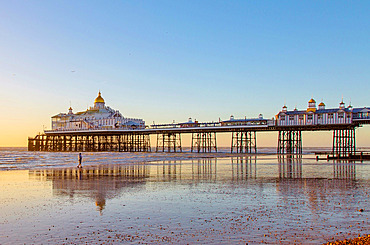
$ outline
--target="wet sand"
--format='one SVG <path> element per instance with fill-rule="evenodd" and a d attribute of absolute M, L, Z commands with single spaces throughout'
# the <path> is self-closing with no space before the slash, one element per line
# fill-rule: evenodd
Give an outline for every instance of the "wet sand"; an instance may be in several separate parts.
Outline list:
<path fill-rule="evenodd" d="M 74 167 L 0 171 L 0 244 L 103 244 L 119 244 L 123 243 L 144 244 L 292 244 L 318 244 L 355 237 L 369 233 L 370 167 L 370 163 L 328 162 L 317 162 L 311 154 L 299 158 L 278 158 L 275 154 L 255 157 L 223 157 L 124 164 L 104 162 L 99 165 L 85 166 L 81 171 Z"/>

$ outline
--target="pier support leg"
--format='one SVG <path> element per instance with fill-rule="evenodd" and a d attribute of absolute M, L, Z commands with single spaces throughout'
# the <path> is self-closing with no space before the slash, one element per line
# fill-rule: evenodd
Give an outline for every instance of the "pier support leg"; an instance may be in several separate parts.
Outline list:
<path fill-rule="evenodd" d="M 333 157 L 341 158 L 344 157 L 349 157 L 350 154 L 354 154 L 356 150 L 355 132 L 355 128 L 351 128 L 353 129 L 344 129 L 334 130 L 333 133 L 333 146 L 332 151 Z"/>
<path fill-rule="evenodd" d="M 301 154 L 302 152 L 302 148 L 301 131 L 297 130 L 298 131 L 292 130 L 288 130 L 290 131 L 279 131 L 278 146 L 277 153 L 280 154 Z"/>
<path fill-rule="evenodd" d="M 149 134 L 122 134 L 117 135 L 38 135 L 34 138 L 28 138 L 28 151 L 55 151 L 59 152 L 66 151 L 84 152 L 105 151 L 121 151 L 144 152 L 150 152 L 151 150 Z"/>
<path fill-rule="evenodd" d="M 142 152 L 149 152 L 151 151 L 150 142 L 150 138 L 149 134 L 142 134 L 138 135 L 134 135 L 134 136 L 136 139 L 136 145 L 137 151 Z"/>
<path fill-rule="evenodd" d="M 257 153 L 256 136 L 256 132 L 254 131 L 241 131 L 239 132 L 234 132 L 232 133 L 231 152 L 232 153 L 236 152 L 237 153 Z"/>
<path fill-rule="evenodd" d="M 213 150 L 216 152 L 217 152 L 217 148 L 216 133 L 214 132 L 205 132 L 201 133 L 192 133 L 192 137 L 191 152 L 197 151 L 198 153 L 201 152 L 212 152 Z"/>
<path fill-rule="evenodd" d="M 181 134 L 179 133 L 164 133 L 160 134 L 157 134 L 157 139 L 156 152 L 162 151 L 163 152 L 182 152 L 181 139 Z"/>

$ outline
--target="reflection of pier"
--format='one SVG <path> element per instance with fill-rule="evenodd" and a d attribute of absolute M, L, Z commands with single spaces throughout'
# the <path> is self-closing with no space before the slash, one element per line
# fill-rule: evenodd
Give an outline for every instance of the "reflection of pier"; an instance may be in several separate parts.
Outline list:
<path fill-rule="evenodd" d="M 157 182 L 158 181 L 163 181 L 168 182 L 166 181 L 171 181 L 179 179 L 179 181 L 182 177 L 182 163 L 181 161 L 175 162 L 177 161 L 163 161 L 159 163 L 156 168 L 156 174 L 155 174 Z"/>
<path fill-rule="evenodd" d="M 73 198 L 76 196 L 84 196 L 94 200 L 98 210 L 101 212 L 104 208 L 107 200 L 115 197 L 119 195 L 119 193 L 126 192 L 139 187 L 145 183 L 145 179 L 149 177 L 149 171 L 148 166 L 143 165 L 123 166 L 100 166 L 93 168 L 74 169 L 76 168 L 60 169 L 36 170 L 28 172 L 30 176 L 38 179 L 52 182 L 53 194 Z"/>
<path fill-rule="evenodd" d="M 190 181 L 211 180 L 216 180 L 217 170 L 217 158 L 203 158 L 199 159 L 191 160 L 190 165 L 182 162 L 183 161 L 164 161 L 157 165 L 156 176 L 156 181 L 173 181 L 180 180 L 187 181 L 192 180 Z"/>
<path fill-rule="evenodd" d="M 30 171 L 30 175 L 40 178 L 45 178 L 46 180 L 63 179 L 94 179 L 113 176 L 122 177 L 126 179 L 140 179 L 148 177 L 148 170 L 146 165 L 131 165 L 127 166 L 117 165 L 111 165 L 107 166 L 101 165 L 103 166 L 97 166 L 93 168 L 81 168 L 51 169 L 40 170 L 36 170 Z"/>
<path fill-rule="evenodd" d="M 240 156 L 242 157 L 231 158 L 232 166 L 232 179 L 233 181 L 246 180 L 250 178 L 257 178 L 257 166 L 256 168 L 257 161 L 257 157 L 255 156 Z"/>
<path fill-rule="evenodd" d="M 204 158 L 196 160 L 192 160 L 192 174 L 193 180 L 201 180 L 199 179 L 206 180 L 216 180 L 217 178 L 217 158 Z"/>
<path fill-rule="evenodd" d="M 278 191 L 286 196 L 295 196 L 289 191 L 294 190 L 308 191 L 310 203 L 314 206 L 315 200 L 320 197 L 320 189 L 329 192 L 328 188 L 345 190 L 356 185 L 356 168 L 355 163 L 347 161 L 333 162 L 333 177 L 329 176 L 312 178 L 312 176 L 301 177 L 303 172 L 302 155 L 278 155 L 278 164 L 271 167 L 271 164 L 261 166 L 258 177 L 257 172 L 257 161 L 267 159 L 260 159 L 256 156 L 240 155 L 241 156 L 224 159 L 208 158 L 174 161 L 166 161 L 149 164 L 143 163 L 132 165 L 107 165 L 78 169 L 74 168 L 60 169 L 36 170 L 29 172 L 30 177 L 44 181 L 51 181 L 54 195 L 65 196 L 70 198 L 83 197 L 91 199 L 95 202 L 98 210 L 102 211 L 105 207 L 107 200 L 117 197 L 123 193 L 140 190 L 149 182 L 172 182 L 176 184 L 195 185 L 202 183 L 222 183 L 245 188 L 244 183 L 257 179 L 262 182 L 276 182 Z M 331 173 L 331 165 L 326 165 Z M 268 171 L 261 167 L 266 166 Z"/>
<path fill-rule="evenodd" d="M 333 163 L 333 168 L 334 176 L 332 176 L 336 179 L 351 179 L 355 180 L 356 178 L 356 163 L 348 160 L 338 160 Z"/>
<path fill-rule="evenodd" d="M 302 155 L 299 154 L 295 155 L 287 154 L 289 155 L 278 155 L 278 164 L 279 178 L 285 178 L 289 179 L 296 178 L 302 178 Z"/>

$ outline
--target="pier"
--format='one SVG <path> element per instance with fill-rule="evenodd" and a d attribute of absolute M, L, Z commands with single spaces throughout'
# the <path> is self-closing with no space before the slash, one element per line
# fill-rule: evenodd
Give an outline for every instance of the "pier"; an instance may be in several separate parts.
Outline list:
<path fill-rule="evenodd" d="M 59 114 L 53 117 L 53 128 L 28 139 L 28 151 L 92 152 L 105 151 L 130 152 L 149 152 L 153 150 L 157 152 L 182 152 L 182 135 L 191 134 L 190 152 L 217 152 L 217 133 L 231 133 L 230 153 L 258 153 L 257 133 L 270 132 L 277 132 L 277 154 L 302 154 L 302 131 L 333 131 L 332 150 L 328 158 L 353 158 L 368 157 L 356 155 L 356 144 L 355 129 L 370 123 L 370 108 L 366 107 L 361 108 L 345 107 L 343 101 L 339 104 L 339 108 L 325 109 L 325 105 L 322 101 L 316 109 L 316 101 L 312 99 L 308 102 L 308 108 L 304 110 L 298 110 L 288 111 L 286 106 L 272 119 L 264 119 L 261 113 L 258 118 L 236 119 L 232 116 L 227 120 L 216 122 L 203 122 L 193 121 L 190 117 L 188 123 L 154 124 L 145 127 L 143 119 L 126 119 L 118 112 L 106 106 L 99 91 L 99 96 L 95 101 L 94 108 L 85 112 L 73 114 L 71 107 L 68 114 Z M 89 114 L 99 109 L 108 115 L 107 119 L 88 120 L 92 117 L 81 117 L 80 115 Z M 150 139 L 154 134 L 156 145 L 152 145 Z M 97 122 L 105 124 L 98 127 Z"/>
<path fill-rule="evenodd" d="M 217 133 L 230 133 L 232 140 L 230 144 L 230 149 L 231 153 L 257 153 L 257 133 L 270 132 L 278 132 L 277 153 L 284 154 L 298 154 L 302 153 L 302 140 L 301 133 L 304 131 L 333 131 L 333 156 L 338 157 L 348 156 L 355 153 L 355 128 L 362 124 L 355 122 L 351 124 L 337 125 L 284 126 L 277 126 L 273 125 L 265 126 L 220 126 L 184 128 L 153 128 L 138 130 L 96 130 L 74 131 L 45 131 L 44 134 L 40 134 L 33 138 L 28 138 L 28 151 L 70 151 L 74 152 L 89 151 L 148 152 L 152 150 L 150 139 L 150 135 L 155 135 L 157 139 L 155 149 L 156 152 L 182 152 L 182 144 L 181 136 L 184 134 L 191 134 L 191 152 L 217 152 Z"/>

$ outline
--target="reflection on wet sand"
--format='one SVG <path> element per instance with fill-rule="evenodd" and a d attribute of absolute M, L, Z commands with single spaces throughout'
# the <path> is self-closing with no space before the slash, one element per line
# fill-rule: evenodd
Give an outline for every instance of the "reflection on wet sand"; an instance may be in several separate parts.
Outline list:
<path fill-rule="evenodd" d="M 232 168 L 232 181 L 236 181 L 245 180 L 252 178 L 257 178 L 257 157 L 255 156 L 243 156 L 241 157 L 231 158 Z"/>
<path fill-rule="evenodd" d="M 45 181 L 52 181 L 53 194 L 58 195 L 63 195 L 72 198 L 76 195 L 80 195 L 94 199 L 99 211 L 103 210 L 107 199 L 113 198 L 124 192 L 144 186 L 148 181 L 153 182 L 165 182 L 178 181 L 196 183 L 200 181 L 213 182 L 220 181 L 233 183 L 233 184 L 250 179 L 257 179 L 257 156 L 240 156 L 231 158 L 231 164 L 221 164 L 219 167 L 217 158 L 205 158 L 186 161 L 163 161 L 152 165 L 145 163 L 133 165 L 108 165 L 78 169 L 74 168 L 58 169 L 34 170 L 29 172 L 30 177 Z M 344 181 L 323 181 L 321 179 L 302 177 L 302 155 L 278 155 L 278 173 L 271 173 L 271 178 L 265 181 L 271 181 L 272 177 L 277 179 L 277 189 L 278 193 L 289 196 L 289 191 L 293 188 L 309 188 L 310 203 L 314 203 L 317 195 L 326 196 L 325 189 L 353 187 L 356 176 L 355 162 L 349 162 L 339 161 L 333 163 L 333 178 Z M 284 180 L 294 180 L 298 181 L 289 181 L 287 185 Z M 325 182 L 325 188 L 322 188 Z"/>
<path fill-rule="evenodd" d="M 290 179 L 297 178 L 302 178 L 302 155 L 292 155 L 288 154 L 290 155 L 278 155 L 278 160 L 279 178 L 286 178 Z"/>
<path fill-rule="evenodd" d="M 81 169 L 77 168 L 38 170 L 30 171 L 29 173 L 30 177 L 41 180 L 52 182 L 53 194 L 57 195 L 68 196 L 73 199 L 76 195 L 81 195 L 93 199 L 97 207 L 98 211 L 102 212 L 106 204 L 106 199 L 110 199 L 115 197 L 124 192 L 138 188 L 145 184 L 145 178 L 149 177 L 148 166 L 142 165 L 126 166 L 113 165 L 109 166 L 101 166 L 94 168 L 85 168 Z"/>
<path fill-rule="evenodd" d="M 306 197 L 307 205 L 314 220 L 319 220 L 319 214 L 324 210 L 331 206 L 330 200 L 332 200 L 333 192 L 343 194 L 357 188 L 355 162 L 345 161 L 337 161 L 333 162 L 333 178 L 328 179 L 326 178 L 314 178 L 307 176 L 302 179 L 302 155 L 284 155 L 278 156 L 279 170 L 279 180 L 276 185 L 277 191 L 282 197 L 283 202 L 287 205 L 292 205 L 292 202 L 299 191 Z M 356 200 L 349 199 L 339 203 L 342 208 L 350 208 L 351 204 L 355 204 Z M 315 167 L 320 169 L 320 166 Z"/>
<path fill-rule="evenodd" d="M 369 166 L 350 162 L 316 162 L 313 157 L 302 155 L 284 156 L 268 155 L 263 157 L 240 154 L 231 158 L 214 158 L 186 159 L 179 161 L 165 161 L 127 165 L 86 166 L 81 170 L 74 168 L 40 170 L 30 171 L 28 178 L 48 182 L 47 186 L 53 187 L 51 198 L 34 206 L 36 218 L 29 221 L 28 226 L 32 228 L 35 221 L 43 230 L 34 232 L 40 236 L 32 238 L 32 242 L 37 243 L 48 241 L 52 243 L 63 243 L 68 239 L 69 243 L 94 242 L 116 244 L 131 242 L 148 244 L 173 243 L 183 244 L 204 242 L 211 244 L 277 244 L 281 242 L 285 244 L 318 244 L 330 240 L 349 237 L 362 233 L 369 224 L 369 213 L 366 209 L 368 203 L 370 183 L 368 180 Z M 40 207 L 54 220 L 40 219 Z M 3 225 L 9 231 L 13 231 L 17 226 Z M 95 211 L 94 202 L 99 213 Z M 59 234 L 62 229 L 65 233 Z"/>
<path fill-rule="evenodd" d="M 333 170 L 334 175 L 333 177 L 337 179 L 356 179 L 356 164 L 354 161 L 346 160 L 340 160 L 333 162 L 333 166 L 334 172 Z"/>
<path fill-rule="evenodd" d="M 217 171 L 217 158 L 203 158 L 201 159 L 193 159 L 189 161 L 163 161 L 159 162 L 156 166 L 156 172 L 151 173 L 153 179 L 157 181 L 194 181 L 194 182 L 207 180 L 212 181 L 216 180 Z"/>

